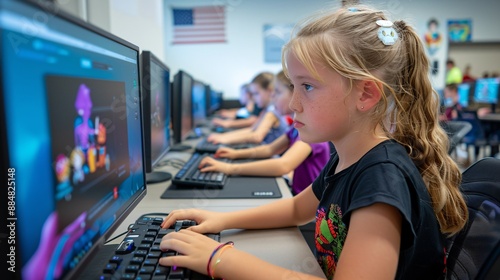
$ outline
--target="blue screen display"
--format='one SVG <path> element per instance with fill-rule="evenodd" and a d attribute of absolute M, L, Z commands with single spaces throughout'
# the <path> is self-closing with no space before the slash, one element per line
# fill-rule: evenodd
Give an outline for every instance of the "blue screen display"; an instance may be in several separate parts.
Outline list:
<path fill-rule="evenodd" d="M 195 127 L 202 125 L 205 123 L 207 115 L 206 108 L 206 97 L 205 88 L 206 88 L 204 84 L 198 81 L 194 81 L 192 85 L 192 106 L 193 122 Z"/>
<path fill-rule="evenodd" d="M 73 23 L 57 11 L 14 1 L 1 1 L 0 6 L 2 99 L 7 135 L 9 168 L 15 168 L 16 176 L 15 200 L 16 206 L 16 249 L 21 257 L 17 262 L 24 279 L 60 279 L 70 275 L 99 239 L 103 237 L 129 205 L 145 192 L 138 64 L 138 49 L 130 44 L 115 40 L 101 32 L 94 32 L 86 26 Z"/>
<path fill-rule="evenodd" d="M 478 103 L 485 103 L 496 104 L 498 101 L 498 97 L 500 78 L 485 78 L 483 79 L 477 79 L 476 84 L 474 96 L 474 101 Z"/>
<path fill-rule="evenodd" d="M 458 85 L 458 101 L 461 106 L 465 108 L 469 106 L 469 95 L 471 87 L 471 85 L 467 83 L 463 83 Z"/>

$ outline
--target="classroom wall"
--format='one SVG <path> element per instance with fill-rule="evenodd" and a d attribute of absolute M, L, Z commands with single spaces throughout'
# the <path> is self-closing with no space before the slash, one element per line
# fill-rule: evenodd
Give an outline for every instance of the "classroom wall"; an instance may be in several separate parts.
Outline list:
<path fill-rule="evenodd" d="M 277 72 L 282 68 L 280 63 L 264 63 L 263 40 L 263 25 L 267 23 L 284 24 L 293 23 L 311 13 L 326 6 L 339 6 L 340 1 L 312 0 L 306 2 L 302 0 L 246 0 L 218 0 L 214 1 L 194 0 L 165 0 L 165 54 L 166 62 L 175 70 L 182 68 L 194 76 L 223 89 L 226 96 L 236 97 L 240 85 L 249 80 L 259 71 L 266 70 Z M 433 17 L 440 20 L 443 36 L 446 36 L 446 24 L 448 19 L 472 18 L 472 32 L 474 41 L 500 41 L 500 17 L 498 13 L 500 9 L 500 1 L 494 0 L 418 0 L 392 0 L 384 1 L 380 0 L 364 1 L 360 3 L 368 4 L 387 11 L 393 20 L 404 19 L 416 27 L 423 37 L 427 27 L 427 21 Z M 226 21 L 227 27 L 227 44 L 180 45 L 171 45 L 172 18 L 171 7 L 187 7 L 199 5 L 209 5 L 213 3 L 227 3 L 227 9 Z M 448 44 L 445 37 L 437 58 L 431 59 L 439 61 L 439 72 L 435 75 L 430 75 L 436 88 L 444 88 L 445 72 L 445 62 L 448 56 Z M 467 57 L 461 54 L 455 60 L 459 66 L 466 65 L 460 59 Z M 484 68 L 479 64 L 485 61 L 478 60 L 473 69 Z M 500 55 L 500 49 L 496 52 Z M 495 63 L 493 58 L 491 64 Z"/>
<path fill-rule="evenodd" d="M 269 71 L 276 73 L 281 70 L 281 63 L 264 63 L 263 24 L 285 24 L 294 23 L 305 15 L 323 7 L 327 1 L 321 0 L 309 0 L 305 6 L 304 1 L 298 0 L 279 1 L 259 0 L 225 0 L 216 1 L 194 0 L 166 0 L 164 5 L 165 27 L 165 57 L 168 64 L 173 70 L 184 69 L 194 77 L 210 84 L 214 87 L 223 91 L 225 98 L 237 98 L 241 84 L 248 82 L 258 73 L 262 71 Z M 199 5 L 211 5 L 212 3 L 219 4 L 226 4 L 226 33 L 227 43 L 184 45 L 172 45 L 172 7 L 187 7 Z"/>
<path fill-rule="evenodd" d="M 66 11 L 83 19 L 136 45 L 142 50 L 148 50 L 154 52 L 158 58 L 164 60 L 164 55 L 165 49 L 164 45 L 163 16 L 163 0 L 57 0 L 57 3 Z"/>
<path fill-rule="evenodd" d="M 109 26 L 107 30 L 136 44 L 142 49 L 151 50 L 169 66 L 174 73 L 182 69 L 203 81 L 224 92 L 226 98 L 237 98 L 239 86 L 248 81 L 257 73 L 264 70 L 276 72 L 281 69 L 281 63 L 264 63 L 263 24 L 288 24 L 293 23 L 311 13 L 326 6 L 339 6 L 340 0 L 166 0 L 58 0 L 62 1 L 91 1 L 93 7 L 103 4 L 103 9 L 109 6 Z M 360 0 L 361 3 L 369 4 L 389 12 L 393 20 L 403 18 L 416 27 L 420 34 L 424 34 L 427 21 L 433 16 L 440 21 L 443 34 L 446 35 L 446 23 L 448 19 L 472 18 L 472 40 L 478 42 L 500 42 L 500 1 L 492 0 Z M 190 6 L 222 4 L 226 5 L 226 32 L 227 44 L 182 45 L 172 45 L 172 18 L 171 7 L 188 7 Z M 459 66 L 467 64 L 466 59 L 474 60 L 473 69 L 479 71 L 487 61 L 494 65 L 500 65 L 497 61 L 500 51 L 490 50 L 492 59 L 485 58 L 475 59 L 470 54 L 477 53 L 477 48 L 470 47 L 451 54 L 457 55 L 455 60 Z M 445 67 L 444 63 L 449 53 L 448 43 L 445 39 L 437 58 L 440 72 L 432 77 L 437 89 L 444 86 Z M 452 46 L 449 51 L 454 51 L 456 47 Z"/>

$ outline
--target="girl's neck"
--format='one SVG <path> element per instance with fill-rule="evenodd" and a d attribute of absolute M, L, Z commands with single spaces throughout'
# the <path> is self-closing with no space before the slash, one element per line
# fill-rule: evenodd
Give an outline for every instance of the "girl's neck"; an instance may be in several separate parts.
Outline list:
<path fill-rule="evenodd" d="M 352 165 L 361 159 L 366 153 L 379 144 L 389 139 L 382 130 L 382 129 L 378 127 L 375 132 L 364 133 L 360 132 L 352 134 L 340 140 L 334 142 L 335 148 L 339 157 L 339 161 L 335 171 L 336 174 Z"/>

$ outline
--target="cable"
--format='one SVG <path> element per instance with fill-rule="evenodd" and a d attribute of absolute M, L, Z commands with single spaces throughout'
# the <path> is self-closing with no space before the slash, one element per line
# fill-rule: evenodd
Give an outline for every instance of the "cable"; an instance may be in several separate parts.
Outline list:
<path fill-rule="evenodd" d="M 110 239 L 108 239 L 108 240 L 103 243 L 106 244 L 118 238 L 119 237 L 123 236 L 124 235 L 130 231 L 128 230 L 124 232 L 119 234 L 116 236 Z"/>

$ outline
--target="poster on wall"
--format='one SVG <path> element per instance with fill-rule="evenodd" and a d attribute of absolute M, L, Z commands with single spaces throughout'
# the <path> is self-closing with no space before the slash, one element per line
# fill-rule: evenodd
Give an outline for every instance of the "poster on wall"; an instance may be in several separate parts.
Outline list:
<path fill-rule="evenodd" d="M 448 38 L 450 42 L 470 42 L 472 37 L 472 20 L 470 19 L 460 19 L 456 20 L 448 20 Z"/>
<path fill-rule="evenodd" d="M 282 47 L 289 41 L 294 24 L 264 24 L 264 61 L 267 63 L 281 63 L 281 55 Z"/>
<path fill-rule="evenodd" d="M 431 17 L 426 20 L 421 21 L 418 25 L 418 30 L 422 37 L 427 55 L 429 59 L 431 68 L 431 79 L 434 88 L 439 89 L 437 90 L 444 88 L 444 83 L 446 71 L 445 67 L 447 56 L 448 41 L 446 39 L 446 27 L 441 24 L 442 20 L 437 17 Z"/>

